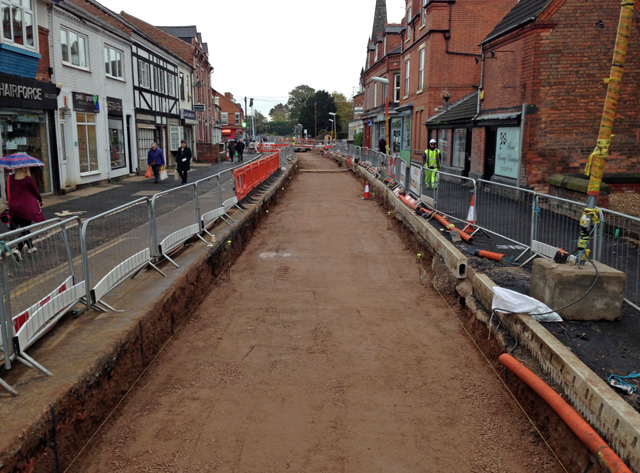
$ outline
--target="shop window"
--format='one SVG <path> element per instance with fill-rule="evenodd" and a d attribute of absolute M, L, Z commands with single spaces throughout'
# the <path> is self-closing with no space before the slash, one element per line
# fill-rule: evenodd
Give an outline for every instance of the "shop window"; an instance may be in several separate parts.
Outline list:
<path fill-rule="evenodd" d="M 111 169 L 116 169 L 125 167 L 125 149 L 124 142 L 125 144 L 123 123 L 122 119 L 116 118 L 108 118 L 109 134 L 109 140 L 111 164 Z"/>
<path fill-rule="evenodd" d="M 138 149 L 138 153 L 139 159 L 144 161 L 146 164 L 146 159 L 148 152 L 151 148 L 151 144 L 155 141 L 154 134 L 155 130 L 152 128 L 137 128 Z"/>
<path fill-rule="evenodd" d="M 17 45 L 35 48 L 34 29 L 34 23 L 33 0 L 14 0 L 12 1 L 3 1 L 1 4 L 2 13 L 1 11 L 2 19 L 3 39 L 11 42 Z"/>
<path fill-rule="evenodd" d="M 455 167 L 463 168 L 465 165 L 466 143 L 467 137 L 467 129 L 455 129 L 454 132 L 453 143 L 452 160 L 451 165 Z"/>
<path fill-rule="evenodd" d="M 116 78 L 120 79 L 124 79 L 123 54 L 122 52 L 109 46 L 104 45 L 104 53 L 105 73 L 107 76 Z"/>
<path fill-rule="evenodd" d="M 0 130 L 3 156 L 14 153 L 24 152 L 40 160 L 45 164 L 45 168 L 32 168 L 32 175 L 38 187 L 41 192 L 52 192 L 51 173 L 51 167 L 48 157 L 48 146 L 46 121 L 44 113 L 32 110 L 16 111 L 0 113 Z"/>
<path fill-rule="evenodd" d="M 438 137 L 437 141 L 438 143 L 438 147 L 441 152 L 441 162 L 446 164 L 450 164 L 449 162 L 450 148 L 449 150 L 448 130 L 444 129 L 440 129 L 438 132 Z"/>
<path fill-rule="evenodd" d="M 76 117 L 78 140 L 78 146 L 80 169 L 80 173 L 93 173 L 99 171 L 98 162 L 97 142 L 96 137 L 96 125 L 95 114 L 89 113 L 76 113 Z"/>
<path fill-rule="evenodd" d="M 411 139 L 412 125 L 412 121 L 411 117 L 405 117 L 404 120 L 403 126 L 402 149 L 407 150 L 411 150 Z"/>
<path fill-rule="evenodd" d="M 88 39 L 86 36 L 64 28 L 60 28 L 62 56 L 63 64 L 76 66 L 82 68 L 88 68 L 88 57 L 87 53 L 88 45 Z"/>

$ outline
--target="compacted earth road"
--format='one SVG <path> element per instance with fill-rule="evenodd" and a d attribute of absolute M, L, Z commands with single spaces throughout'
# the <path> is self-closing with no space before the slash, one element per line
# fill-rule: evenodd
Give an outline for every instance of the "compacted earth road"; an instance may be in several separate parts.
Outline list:
<path fill-rule="evenodd" d="M 455 313 L 429 285 L 420 285 L 416 256 L 408 251 L 396 232 L 388 228 L 386 216 L 372 201 L 361 200 L 363 186 L 329 160 L 306 153 L 300 161 L 301 172 L 231 269 L 229 280 L 222 279 L 171 341 L 70 469 L 74 472 L 351 472 L 356 473 L 423 472 L 559 472 L 564 470 L 514 402 L 458 322 Z"/>

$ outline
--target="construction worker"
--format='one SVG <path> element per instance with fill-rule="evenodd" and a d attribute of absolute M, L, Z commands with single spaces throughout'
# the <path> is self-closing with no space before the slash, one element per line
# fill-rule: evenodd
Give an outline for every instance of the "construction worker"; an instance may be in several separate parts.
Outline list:
<path fill-rule="evenodd" d="M 441 151 L 436 146 L 436 140 L 432 138 L 429 142 L 429 147 L 424 151 L 423 158 L 425 174 L 425 185 L 427 189 L 437 187 L 438 173 L 433 171 L 439 170 L 441 162 Z"/>

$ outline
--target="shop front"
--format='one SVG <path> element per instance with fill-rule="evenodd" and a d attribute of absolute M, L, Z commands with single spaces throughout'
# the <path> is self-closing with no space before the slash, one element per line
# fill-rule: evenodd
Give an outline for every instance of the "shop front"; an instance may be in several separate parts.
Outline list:
<path fill-rule="evenodd" d="M 0 132 L 2 144 L 2 156 L 23 152 L 44 162 L 44 168 L 32 168 L 32 175 L 41 193 L 50 193 L 59 190 L 59 180 L 57 172 L 57 159 L 54 120 L 54 113 L 57 109 L 57 91 L 54 84 L 23 77 L 4 74 L 0 74 Z M 6 197 L 5 186 L 7 174 L 1 171 L 2 175 L 1 185 L 2 191 L 0 200 L 4 201 Z"/>
<path fill-rule="evenodd" d="M 123 119 L 123 104 L 121 99 L 111 97 L 107 97 L 108 121 L 108 134 L 111 170 L 121 169 L 127 166 L 127 158 L 125 146 L 125 131 Z"/>

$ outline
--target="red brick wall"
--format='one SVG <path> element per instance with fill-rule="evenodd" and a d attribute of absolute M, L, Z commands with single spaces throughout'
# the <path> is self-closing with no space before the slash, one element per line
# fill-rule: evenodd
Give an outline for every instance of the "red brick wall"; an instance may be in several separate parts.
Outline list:
<path fill-rule="evenodd" d="M 405 51 L 410 44 L 406 43 L 401 62 L 401 103 L 414 102 L 414 121 L 419 120 L 420 133 L 413 135 L 412 148 L 417 152 L 426 148 L 428 140 L 424 127 L 424 122 L 436 113 L 435 108 L 444 105 L 443 92 L 448 92 L 450 105 L 475 92 L 480 82 L 480 65 L 475 63 L 473 55 L 447 54 L 445 36 L 441 33 L 426 34 L 432 29 L 449 29 L 449 4 L 432 2 L 428 4 L 426 22 L 423 28 L 419 17 L 412 28 L 411 50 Z M 451 28 L 449 44 L 449 51 L 476 54 L 480 53 L 478 45 L 501 19 L 517 4 L 517 0 L 494 0 L 490 2 L 480 2 L 469 0 L 460 0 L 451 5 Z M 425 43 L 425 79 L 422 93 L 417 93 L 419 82 L 419 47 Z M 410 94 L 405 100 L 405 61 L 408 57 L 411 61 L 410 72 Z M 421 8 L 421 1 L 414 5 L 414 14 Z M 420 107 L 423 113 L 418 114 Z"/>
<path fill-rule="evenodd" d="M 41 57 L 38 63 L 38 69 L 36 75 L 36 80 L 46 81 L 50 81 L 51 77 L 49 73 L 50 62 L 49 43 L 49 30 L 45 28 L 39 26 L 38 31 L 40 48 L 39 52 Z"/>
<path fill-rule="evenodd" d="M 567 0 L 550 19 L 556 26 L 543 32 L 539 40 L 539 54 L 535 62 L 533 86 L 535 92 L 533 100 L 539 110 L 535 116 L 528 117 L 535 125 L 526 157 L 529 185 L 544 187 L 545 178 L 554 173 L 581 172 L 596 143 L 607 87 L 603 79 L 609 76 L 620 9 L 620 1 L 584 2 L 580 0 Z M 640 164 L 640 143 L 637 136 L 640 125 L 640 16 L 636 10 L 626 60 L 620 98 L 613 130 L 614 136 L 604 172 L 637 171 Z M 600 20 L 604 23 L 603 30 L 595 26 Z"/>

